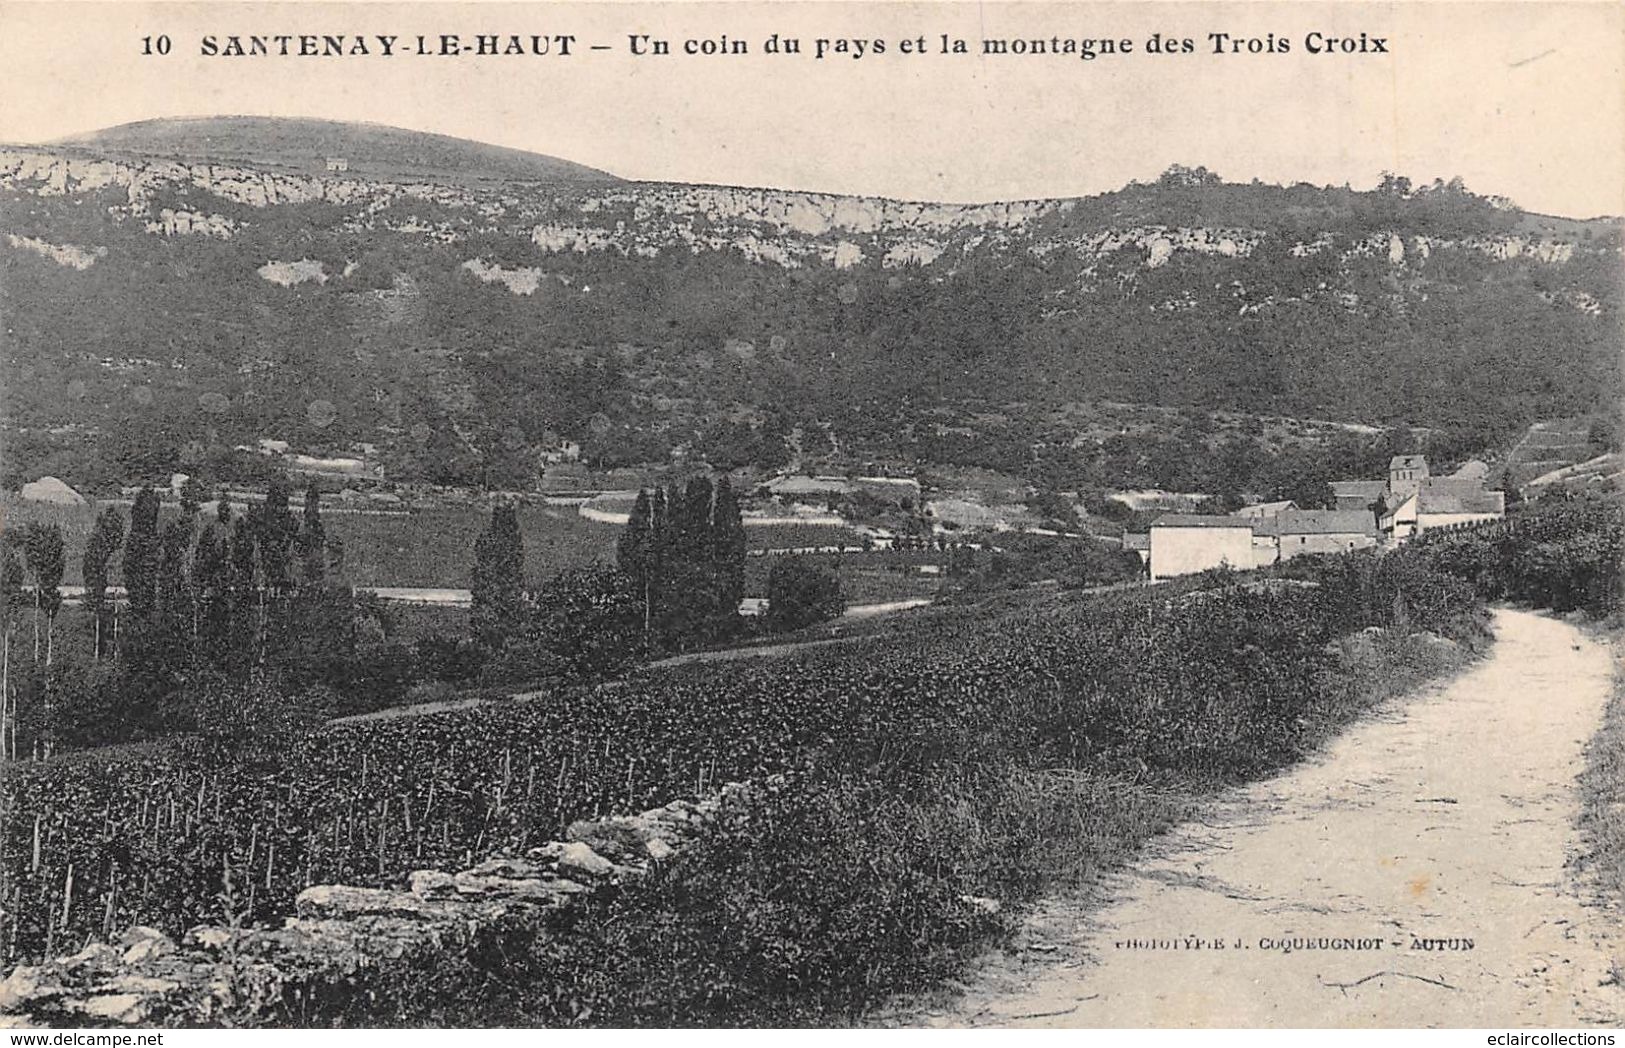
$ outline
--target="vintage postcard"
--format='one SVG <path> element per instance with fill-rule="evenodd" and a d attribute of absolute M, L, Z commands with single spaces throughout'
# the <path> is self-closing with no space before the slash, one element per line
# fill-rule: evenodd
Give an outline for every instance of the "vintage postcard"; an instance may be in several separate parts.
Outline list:
<path fill-rule="evenodd" d="M 0 2 L 0 1023 L 16 1038 L 72 1029 L 991 1027 L 1490 1030 L 1491 1044 L 1606 1045 L 1625 1013 L 1625 690 L 1620 687 L 1625 11 L 1618 3 Z"/>

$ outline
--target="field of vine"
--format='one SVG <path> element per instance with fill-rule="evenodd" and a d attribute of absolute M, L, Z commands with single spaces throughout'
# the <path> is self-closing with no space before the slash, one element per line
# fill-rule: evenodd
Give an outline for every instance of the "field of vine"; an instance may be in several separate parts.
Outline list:
<path fill-rule="evenodd" d="M 228 757 L 184 745 L 130 752 L 91 752 L 8 769 L 3 795 L 4 941 L 7 963 L 51 953 L 139 922 L 177 934 L 200 922 L 272 917 L 289 911 L 294 894 L 313 882 L 392 883 L 414 868 L 443 866 L 538 844 L 578 817 L 642 807 L 806 761 L 861 770 L 871 762 L 970 761 L 1017 752 L 1059 765 L 1137 763 L 1232 777 L 1294 759 L 1303 725 L 1313 721 L 1332 638 L 1389 616 L 1403 591 L 1416 624 L 1449 633 L 1471 627 L 1461 611 L 1474 601 L 1466 585 L 1413 565 L 1401 572 L 1371 558 L 1350 559 L 1332 585 L 1249 586 L 1215 578 L 1208 590 L 1139 591 L 1061 602 L 987 618 L 953 615 L 912 632 L 784 658 L 653 670 L 623 682 L 499 706 L 325 729 Z"/>

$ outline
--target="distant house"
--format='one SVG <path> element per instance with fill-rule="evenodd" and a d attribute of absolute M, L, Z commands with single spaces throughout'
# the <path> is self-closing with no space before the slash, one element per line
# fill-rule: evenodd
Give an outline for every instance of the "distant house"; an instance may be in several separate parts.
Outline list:
<path fill-rule="evenodd" d="M 1239 570 L 1248 570 L 1255 566 L 1253 521 L 1228 515 L 1166 514 L 1154 521 L 1149 530 L 1149 555 L 1150 575 L 1153 580 L 1166 579 L 1226 566 Z"/>
<path fill-rule="evenodd" d="M 348 165 L 347 158 L 341 157 L 327 157 L 325 160 L 325 167 L 328 172 L 344 172 L 348 170 Z"/>
<path fill-rule="evenodd" d="M 1449 478 L 1428 478 L 1423 481 L 1415 492 L 1403 497 L 1395 496 L 1380 523 L 1383 534 L 1398 542 L 1434 529 L 1501 519 L 1505 516 L 1505 496 L 1503 492 L 1485 490 L 1478 481 Z"/>
<path fill-rule="evenodd" d="M 1139 555 L 1142 565 L 1148 564 L 1150 557 L 1150 533 L 1129 533 L 1125 532 L 1122 537 L 1123 549 L 1135 552 Z"/>
<path fill-rule="evenodd" d="M 1368 509 L 1359 510 L 1289 511 L 1259 523 L 1257 532 L 1274 540 L 1277 560 L 1286 560 L 1305 555 L 1335 553 L 1374 547 L 1378 540 L 1377 521 Z"/>
<path fill-rule="evenodd" d="M 1290 500 L 1283 500 L 1246 506 L 1234 511 L 1233 516 L 1256 520 L 1274 517 L 1286 511 L 1297 509 L 1296 503 Z"/>
<path fill-rule="evenodd" d="M 1388 495 L 1388 484 L 1380 480 L 1341 480 L 1331 482 L 1330 486 L 1335 496 L 1335 509 L 1342 511 L 1360 510 L 1369 512 L 1371 506 Z"/>

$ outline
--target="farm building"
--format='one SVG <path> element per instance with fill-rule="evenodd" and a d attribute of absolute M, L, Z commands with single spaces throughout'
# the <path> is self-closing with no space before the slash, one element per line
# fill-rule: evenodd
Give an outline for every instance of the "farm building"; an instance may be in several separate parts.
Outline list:
<path fill-rule="evenodd" d="M 1258 523 L 1257 533 L 1272 540 L 1276 553 L 1275 560 L 1285 560 L 1304 555 L 1346 552 L 1376 546 L 1378 539 L 1376 521 L 1369 509 L 1312 511 L 1294 510 Z"/>
<path fill-rule="evenodd" d="M 1330 486 L 1335 496 L 1335 509 L 1341 511 L 1361 510 L 1369 512 L 1371 506 L 1380 499 L 1384 499 L 1388 493 L 1387 483 L 1380 480 L 1341 480 L 1331 482 Z"/>
<path fill-rule="evenodd" d="M 1156 580 L 1196 573 L 1223 566 L 1245 571 L 1255 566 L 1253 525 L 1250 520 L 1227 515 L 1167 514 L 1154 521 L 1149 530 L 1150 553 L 1149 558 L 1151 579 Z"/>
<path fill-rule="evenodd" d="M 348 162 L 346 157 L 325 157 L 325 169 L 330 172 L 344 172 L 348 170 Z"/>
<path fill-rule="evenodd" d="M 1139 555 L 1142 565 L 1148 564 L 1150 556 L 1150 537 L 1148 533 L 1129 533 L 1125 532 L 1122 538 L 1123 549 L 1135 552 Z"/>
<path fill-rule="evenodd" d="M 1505 516 L 1505 494 L 1499 491 L 1486 491 L 1478 481 L 1465 481 L 1448 478 L 1430 478 L 1423 481 L 1416 492 L 1402 497 L 1396 495 L 1381 521 L 1382 532 L 1397 542 L 1433 529 L 1501 519 Z"/>

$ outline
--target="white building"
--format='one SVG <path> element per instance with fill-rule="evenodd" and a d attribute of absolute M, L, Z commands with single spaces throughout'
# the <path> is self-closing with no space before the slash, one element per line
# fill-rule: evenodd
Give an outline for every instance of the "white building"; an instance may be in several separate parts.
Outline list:
<path fill-rule="evenodd" d="M 1253 521 L 1233 516 L 1188 514 L 1164 514 L 1150 526 L 1150 576 L 1154 581 L 1226 566 L 1238 570 L 1251 570 L 1255 565 Z"/>

